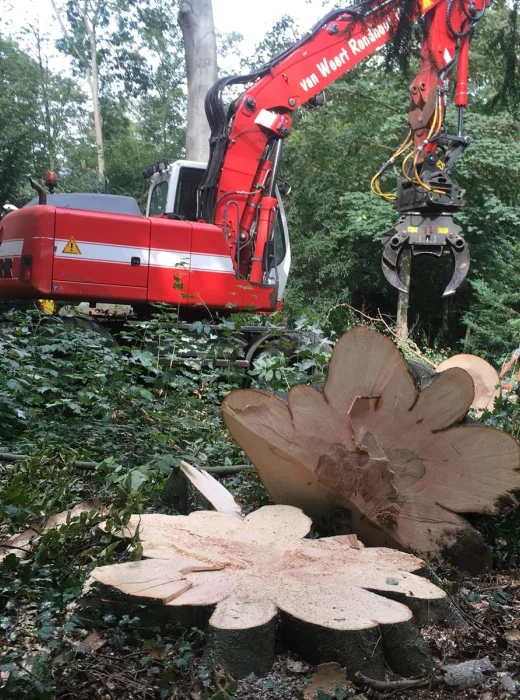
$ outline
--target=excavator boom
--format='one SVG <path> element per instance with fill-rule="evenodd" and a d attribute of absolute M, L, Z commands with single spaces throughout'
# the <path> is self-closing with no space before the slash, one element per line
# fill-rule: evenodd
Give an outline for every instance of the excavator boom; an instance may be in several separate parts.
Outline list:
<path fill-rule="evenodd" d="M 381 2 L 367 2 L 330 13 L 296 44 L 259 70 L 247 76 L 223 78 L 210 90 L 206 99 L 206 110 L 212 132 L 210 161 L 201 189 L 203 218 L 221 227 L 228 238 L 238 275 L 260 284 L 265 277 L 276 204 L 271 195 L 278 173 L 282 141 L 290 135 L 292 112 L 305 104 L 319 104 L 319 94 L 328 86 L 390 40 L 403 18 L 401 0 L 385 0 Z M 445 136 L 444 119 L 449 75 L 458 61 L 456 104 L 461 110 L 467 105 L 468 49 L 473 26 L 482 16 L 489 0 L 421 0 L 408 21 L 425 15 L 425 32 L 420 69 L 410 88 L 411 101 L 409 115 L 410 135 L 400 156 L 410 151 L 398 188 L 396 208 L 402 215 L 396 228 L 383 235 L 383 272 L 393 287 L 404 288 L 398 274 L 399 259 L 404 247 L 411 247 L 414 253 L 440 255 L 444 249 L 449 249 L 455 260 L 455 273 L 444 294 L 452 294 L 468 272 L 469 264 L 468 247 L 451 217 L 462 205 L 462 192 L 451 178 L 451 167 L 469 141 L 462 132 L 462 117 L 456 136 Z M 250 85 L 225 114 L 222 105 L 223 89 L 238 84 Z M 375 178 L 376 186 L 388 167 L 394 164 L 395 158 L 385 164 Z M 374 186 L 375 193 L 387 199 L 391 197 Z M 436 155 L 440 147 L 444 154 Z"/>

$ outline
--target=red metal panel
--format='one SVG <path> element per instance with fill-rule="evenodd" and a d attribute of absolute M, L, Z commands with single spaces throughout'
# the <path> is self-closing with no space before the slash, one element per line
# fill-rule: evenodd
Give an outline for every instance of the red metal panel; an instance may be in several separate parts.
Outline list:
<path fill-rule="evenodd" d="M 0 259 L 12 258 L 12 277 L 0 277 L 0 296 L 12 298 L 37 298 L 51 295 L 51 291 L 55 214 L 55 208 L 48 206 L 22 208 L 7 215 L 0 223 Z M 19 280 L 21 255 L 32 256 L 31 280 L 23 282 Z"/>
<path fill-rule="evenodd" d="M 230 244 L 219 227 L 206 224 L 194 224 L 193 229 L 190 286 L 190 304 L 203 304 L 213 309 L 233 309 L 242 310 L 249 307 L 257 309 L 267 310 L 274 309 L 275 298 L 271 296 L 274 288 L 264 289 L 245 280 L 236 278 L 233 261 L 230 254 Z"/>
<path fill-rule="evenodd" d="M 86 284 L 125 287 L 146 287 L 148 283 L 148 270 L 150 239 L 150 218 L 87 211 L 56 209 L 56 220 L 53 283 L 73 282 Z M 72 236 L 81 254 L 67 253 L 67 247 Z M 89 298 L 89 287 L 84 287 L 84 298 Z M 139 259 L 139 265 L 132 265 L 132 259 Z"/>
<path fill-rule="evenodd" d="M 213 272 L 192 271 L 190 278 L 190 298 L 189 303 L 193 305 L 202 304 L 211 309 L 233 310 L 238 311 L 248 310 L 253 311 L 274 311 L 276 304 L 276 287 L 263 288 L 256 285 L 252 285 L 246 280 L 237 279 L 232 275 Z"/>
<path fill-rule="evenodd" d="M 147 287 L 130 286 L 109 284 L 98 284 L 75 282 L 53 279 L 53 285 L 54 289 L 52 297 L 72 300 L 106 301 L 124 304 L 130 304 L 134 302 L 146 302 Z"/>
<path fill-rule="evenodd" d="M 274 134 L 257 121 L 262 110 L 270 110 L 287 116 L 359 63 L 390 39 L 392 22 L 399 7 L 398 1 L 387 2 L 385 17 L 376 12 L 361 18 L 346 13 L 323 25 L 309 41 L 289 53 L 284 59 L 244 92 L 233 123 L 219 184 L 215 220 L 216 224 L 223 225 L 226 208 L 231 198 L 238 203 L 240 221 L 248 195 L 238 195 L 238 191 L 251 191 L 258 164 L 269 138 Z M 428 0 L 430 8 L 444 0 Z M 246 100 L 252 101 L 252 107 L 248 109 Z M 234 207 L 230 213 L 235 218 Z M 277 136 L 285 137 L 280 131 Z"/>
<path fill-rule="evenodd" d="M 151 221 L 150 268 L 148 290 L 148 301 L 153 302 L 162 302 L 185 305 L 190 303 L 189 296 L 192 235 L 193 226 L 190 222 L 153 217 Z"/>

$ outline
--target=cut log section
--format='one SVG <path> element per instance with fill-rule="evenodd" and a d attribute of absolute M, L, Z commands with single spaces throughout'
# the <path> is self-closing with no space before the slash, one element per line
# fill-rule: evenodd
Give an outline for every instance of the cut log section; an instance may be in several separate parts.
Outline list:
<path fill-rule="evenodd" d="M 271 393 L 254 390 L 235 390 L 223 402 L 223 416 L 228 429 L 254 465 L 273 501 L 300 507 L 310 516 L 317 519 L 340 507 L 349 510 L 349 526 L 366 544 L 392 546 L 428 559 L 444 559 L 474 574 L 490 568 L 491 555 L 481 536 L 458 513 L 498 514 L 517 505 L 520 492 L 520 448 L 514 437 L 488 426 L 458 426 L 473 402 L 474 391 L 472 377 L 463 369 L 452 368 L 439 375 L 424 391 L 419 392 L 403 358 L 392 341 L 374 330 L 358 327 L 346 332 L 334 349 L 323 394 L 308 386 L 298 384 L 289 392 L 287 405 Z"/>
<path fill-rule="evenodd" d="M 145 515 L 132 517 L 125 535 L 130 536 L 138 530 L 145 560 L 100 567 L 91 572 L 93 579 L 142 602 L 159 600 L 168 608 L 215 606 L 209 625 L 207 657 L 209 663 L 224 665 L 236 677 L 267 673 L 273 661 L 279 617 L 285 620 L 284 635 L 290 647 L 297 647 L 301 655 L 321 663 L 320 650 L 327 657 L 332 647 L 336 648 L 333 660 L 346 665 L 352 677 L 358 670 L 382 675 L 385 655 L 382 629 L 402 627 L 404 638 L 409 636 L 407 624 L 413 616 L 405 600 L 418 599 L 426 606 L 446 595 L 436 585 L 412 573 L 425 563 L 410 554 L 383 548 L 366 549 L 354 536 L 306 539 L 312 522 L 301 510 L 290 506 L 266 506 L 242 519 L 230 514 L 197 511 L 189 516 Z M 290 624 L 296 620 L 308 634 L 308 644 L 304 644 L 298 627 Z M 422 658 L 414 673 L 420 673 L 426 667 Z M 374 643 L 361 649 L 356 648 L 369 638 Z"/>
<path fill-rule="evenodd" d="M 198 510 L 214 510 L 225 513 L 233 514 L 238 517 L 242 517 L 241 509 L 234 499 L 232 495 L 225 487 L 206 471 L 190 464 L 182 460 L 178 469 L 173 469 L 166 483 L 162 496 L 163 501 L 174 508 L 180 514 L 185 515 Z"/>
<path fill-rule="evenodd" d="M 457 367 L 466 370 L 473 380 L 475 392 L 473 401 L 470 407 L 476 410 L 493 409 L 494 400 L 500 395 L 500 380 L 497 371 L 485 360 L 477 356 L 469 354 L 460 354 L 443 361 L 437 368 L 436 372 L 440 373 L 452 368 Z"/>

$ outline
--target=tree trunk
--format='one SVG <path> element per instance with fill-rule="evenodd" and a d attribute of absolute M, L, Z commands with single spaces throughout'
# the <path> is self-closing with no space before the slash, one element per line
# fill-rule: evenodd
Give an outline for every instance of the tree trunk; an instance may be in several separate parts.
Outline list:
<path fill-rule="evenodd" d="M 42 52 L 41 37 L 39 27 L 35 31 L 35 35 L 38 59 L 41 83 L 42 100 L 44 108 L 45 132 L 49 161 L 49 166 L 51 171 L 55 171 L 55 157 L 56 153 L 55 142 L 53 136 L 52 122 L 50 114 L 49 96 L 48 92 L 49 78 L 48 62 L 44 67 L 44 62 Z"/>
<path fill-rule="evenodd" d="M 487 409 L 492 410 L 494 401 L 500 394 L 500 379 L 496 370 L 487 362 L 483 359 L 477 356 L 469 354 L 460 354 L 451 357 L 439 364 L 437 368 L 437 372 L 443 372 L 451 368 L 456 367 L 464 369 L 471 377 L 473 381 L 475 390 L 474 397 L 471 408 L 478 411 L 479 410 Z"/>
<path fill-rule="evenodd" d="M 104 178 L 105 166 L 102 127 L 102 120 L 99 99 L 99 77 L 97 61 L 97 47 L 96 28 L 101 7 L 101 0 L 97 0 L 93 13 L 90 18 L 87 14 L 87 3 L 85 3 L 81 16 L 88 37 L 90 48 L 90 62 L 78 47 L 67 28 L 57 4 L 55 0 L 50 0 L 64 37 L 67 41 L 71 50 L 76 56 L 85 73 L 91 94 L 95 131 L 99 179 Z"/>
<path fill-rule="evenodd" d="M 281 505 L 264 507 L 240 519 L 233 513 L 203 511 L 192 513 L 189 517 L 146 514 L 133 516 L 125 529 L 125 536 L 139 535 L 145 560 L 97 567 L 91 577 L 101 585 L 102 598 L 111 587 L 126 595 L 127 601 L 148 606 L 158 600 L 164 605 L 164 618 L 172 608 L 186 611 L 191 607 L 204 608 L 216 606 L 209 622 L 204 664 L 225 666 L 235 678 L 267 674 L 273 661 L 277 638 L 282 633 L 287 647 L 294 649 L 312 664 L 333 659 L 347 667 L 352 677 L 358 671 L 382 677 L 386 660 L 392 668 L 392 657 L 384 638 L 387 633 L 399 634 L 399 646 L 414 649 L 413 663 L 405 669 L 408 674 L 422 674 L 434 665 L 430 654 L 416 627 L 410 624 L 412 613 L 406 602 L 412 598 L 425 611 L 433 601 L 443 600 L 446 594 L 434 584 L 412 573 L 422 567 L 422 562 L 413 556 L 387 549 L 365 549 L 355 536 L 308 539 L 312 523 L 299 509 Z"/>
<path fill-rule="evenodd" d="M 287 405 L 272 393 L 254 390 L 233 390 L 222 404 L 226 426 L 254 465 L 273 501 L 300 507 L 310 516 L 318 519 L 342 507 L 351 530 L 367 544 L 405 549 L 427 559 L 443 559 L 474 574 L 490 568 L 491 554 L 482 537 L 459 513 L 500 514 L 518 505 L 520 494 L 520 447 L 512 436 L 489 426 L 458 426 L 474 400 L 474 384 L 468 372 L 456 367 L 443 372 L 420 393 L 403 358 L 391 340 L 370 329 L 359 327 L 347 331 L 334 348 L 323 393 L 302 384 L 290 389 Z"/>
<path fill-rule="evenodd" d="M 97 61 L 97 48 L 95 30 L 89 31 L 91 51 L 91 69 L 90 84 L 91 90 L 95 131 L 99 178 L 103 180 L 105 173 L 105 164 L 102 125 L 102 119 L 99 101 L 99 79 Z"/>
<path fill-rule="evenodd" d="M 190 160 L 207 162 L 209 155 L 209 140 L 210 132 L 205 113 L 204 102 L 208 90 L 216 81 L 218 76 L 216 39 L 211 0 L 182 0 L 179 11 L 178 19 L 184 38 L 188 91 L 187 133 L 186 142 L 186 158 Z"/>
<path fill-rule="evenodd" d="M 407 340 L 408 336 L 408 322 L 409 296 L 411 273 L 411 250 L 406 249 L 401 253 L 400 270 L 400 278 L 404 284 L 407 290 L 406 292 L 399 291 L 398 295 L 397 318 L 397 335 L 401 341 Z"/>
<path fill-rule="evenodd" d="M 445 297 L 443 301 L 443 305 L 442 328 L 442 333 L 445 338 L 449 334 L 449 321 L 451 302 L 452 297 Z"/>

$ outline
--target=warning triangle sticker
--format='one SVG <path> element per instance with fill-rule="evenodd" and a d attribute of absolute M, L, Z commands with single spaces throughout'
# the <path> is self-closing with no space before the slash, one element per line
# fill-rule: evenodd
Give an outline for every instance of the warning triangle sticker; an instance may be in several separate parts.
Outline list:
<path fill-rule="evenodd" d="M 78 246 L 74 238 L 72 236 L 63 248 L 62 253 L 65 254 L 82 255 L 81 251 Z"/>

